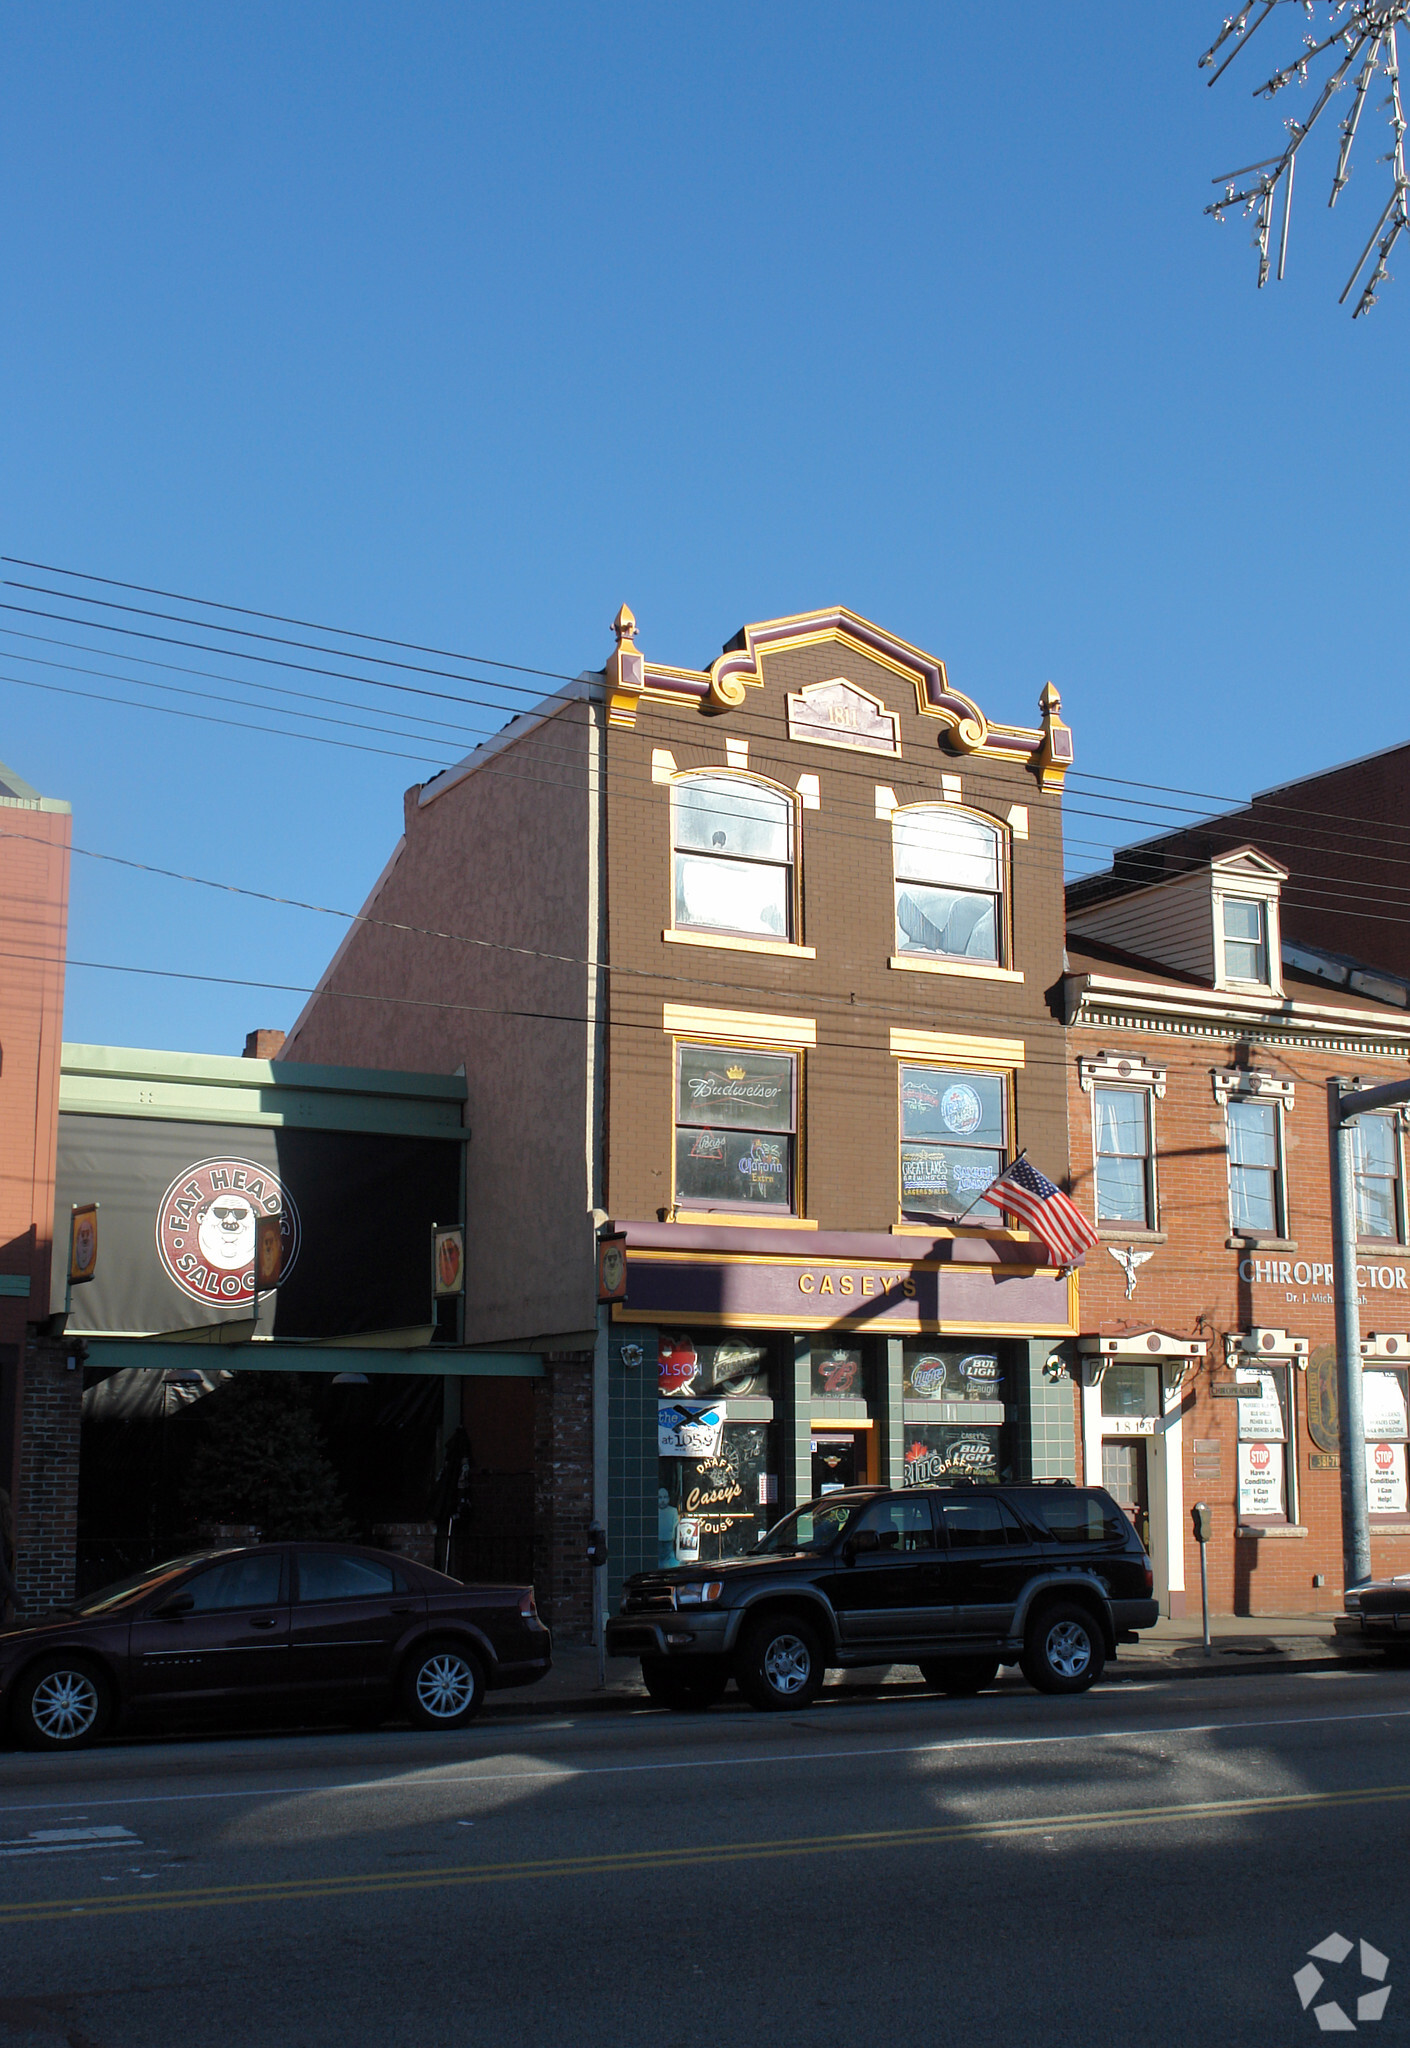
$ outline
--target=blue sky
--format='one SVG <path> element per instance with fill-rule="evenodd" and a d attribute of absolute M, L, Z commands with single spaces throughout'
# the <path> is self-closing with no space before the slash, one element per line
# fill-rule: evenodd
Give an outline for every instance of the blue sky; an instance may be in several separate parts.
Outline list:
<path fill-rule="evenodd" d="M 842 601 L 932 650 L 994 717 L 1028 721 L 1047 677 L 1061 689 L 1083 769 L 1235 795 L 1407 738 L 1401 551 L 1409 269 L 1355 325 L 1335 298 L 1386 195 L 1380 128 L 1363 134 L 1354 183 L 1330 215 L 1326 142 L 1300 175 L 1288 282 L 1257 294 L 1246 228 L 1203 219 L 1213 174 L 1271 153 L 1309 97 L 1251 98 L 1281 46 L 1242 57 L 1212 92 L 1195 65 L 1223 10 L 1172 3 L 1005 12 L 953 5 L 482 6 L 12 4 L 0 112 L 5 300 L 0 317 L 0 533 L 5 553 L 560 671 L 599 665 L 624 598 L 654 658 L 703 665 L 743 621 Z M 117 691 L 12 659 L 0 671 L 0 760 L 74 806 L 76 843 L 159 865 L 355 908 L 394 842 L 416 765 L 20 688 L 16 676 Z M 73 957 L 306 984 L 324 964 L 340 930 L 323 920 L 77 860 L 70 931 Z M 249 1026 L 291 1022 L 299 997 L 72 969 L 66 1029 L 74 1038 L 237 1052 Z M 1074 814 L 1073 865 L 1141 829 Z"/>

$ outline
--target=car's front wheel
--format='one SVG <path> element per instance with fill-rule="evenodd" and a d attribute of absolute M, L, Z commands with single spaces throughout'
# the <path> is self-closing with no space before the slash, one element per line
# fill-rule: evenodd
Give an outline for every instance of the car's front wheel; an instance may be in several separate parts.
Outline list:
<path fill-rule="evenodd" d="M 113 1697 L 110 1683 L 98 1667 L 82 1659 L 57 1655 L 42 1660 L 21 1678 L 13 1698 L 13 1725 L 19 1742 L 31 1749 L 73 1750 L 91 1743 L 104 1733 L 112 1718 Z"/>
<path fill-rule="evenodd" d="M 740 1690 L 755 1708 L 775 1711 L 808 1706 L 816 1699 L 824 1680 L 826 1669 L 818 1636 L 812 1625 L 798 1616 L 786 1614 L 757 1621 L 746 1631 L 737 1656 L 735 1674 Z"/>
<path fill-rule="evenodd" d="M 1044 1605 L 1029 1623 L 1020 1665 L 1026 1678 L 1036 1689 L 1052 1694 L 1074 1694 L 1087 1690 L 1100 1678 L 1105 1662 L 1106 1650 L 1100 1625 L 1088 1609 L 1076 1603 L 1058 1602 Z"/>
<path fill-rule="evenodd" d="M 918 1667 L 928 1685 L 953 1697 L 970 1697 L 993 1684 L 999 1671 L 999 1658 L 965 1657 L 923 1660 Z"/>
<path fill-rule="evenodd" d="M 475 1653 L 463 1645 L 443 1642 L 429 1645 L 413 1653 L 404 1672 L 402 1689 L 406 1712 L 416 1726 L 429 1729 L 455 1729 L 466 1725 L 476 1716 L 484 1699 L 485 1683 L 483 1670 Z"/>
<path fill-rule="evenodd" d="M 641 1660 L 642 1681 L 650 1698 L 658 1705 L 676 1712 L 703 1710 L 718 1703 L 726 1690 L 730 1673 L 723 1661 L 716 1665 L 713 1660 L 691 1659 L 688 1663 L 663 1657 L 644 1656 Z"/>

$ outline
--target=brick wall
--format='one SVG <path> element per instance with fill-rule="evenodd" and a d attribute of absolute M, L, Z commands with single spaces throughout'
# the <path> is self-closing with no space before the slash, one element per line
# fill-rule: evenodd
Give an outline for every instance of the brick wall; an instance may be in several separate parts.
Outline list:
<path fill-rule="evenodd" d="M 535 1382 L 535 1592 L 543 1618 L 564 1641 L 587 1642 L 592 1634 L 592 1569 L 587 1560 L 587 1533 L 592 1520 L 593 1466 L 592 1433 L 593 1353 L 548 1353 L 543 1378 Z"/>
<path fill-rule="evenodd" d="M 23 1368 L 18 1491 L 16 1501 L 16 1579 L 23 1607 L 39 1612 L 73 1598 L 77 1534 L 79 1456 L 82 1386 L 82 1369 L 68 1366 L 73 1348 L 62 1339 L 51 1341 L 32 1328 L 26 1341 Z"/>

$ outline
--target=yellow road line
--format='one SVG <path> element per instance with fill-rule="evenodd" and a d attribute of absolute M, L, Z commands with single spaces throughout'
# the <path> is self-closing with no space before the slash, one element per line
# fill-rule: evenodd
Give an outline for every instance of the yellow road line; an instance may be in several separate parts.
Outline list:
<path fill-rule="evenodd" d="M 1216 1821 L 1410 1800 L 1410 1785 L 1383 1785 L 1336 1792 L 1294 1793 L 984 1821 L 962 1822 L 758 1841 L 729 1842 L 479 1865 L 461 1865 L 397 1874 L 377 1872 L 152 1892 L 116 1898 L 109 1894 L 0 1904 L 0 1925 L 308 1900 L 328 1900 L 444 1888 L 588 1876 L 606 1876 L 725 1863 L 767 1860 L 1057 1834 L 1111 1830 L 1172 1822 Z"/>

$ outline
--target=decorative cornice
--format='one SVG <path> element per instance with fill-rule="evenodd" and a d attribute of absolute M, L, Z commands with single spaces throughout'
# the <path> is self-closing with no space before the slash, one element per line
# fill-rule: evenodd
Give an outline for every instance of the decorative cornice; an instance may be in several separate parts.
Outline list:
<path fill-rule="evenodd" d="M 1134 983 L 1105 975 L 1067 975 L 1065 1011 L 1070 1028 L 1121 1028 L 1176 1035 L 1294 1046 L 1305 1049 L 1393 1057 L 1410 1057 L 1410 1023 L 1287 998 L 1221 993 L 1174 984 Z"/>
<path fill-rule="evenodd" d="M 1167 1070 L 1164 1066 L 1156 1065 L 1139 1055 L 1123 1055 L 1103 1051 L 1094 1056 L 1081 1057 L 1078 1062 L 1080 1086 L 1083 1092 L 1090 1093 L 1096 1084 L 1107 1083 L 1150 1087 L 1157 1098 L 1163 1098 L 1166 1092 Z"/>
<path fill-rule="evenodd" d="M 779 649 L 831 643 L 846 646 L 891 670 L 914 688 L 919 715 L 935 718 L 941 725 L 941 744 L 951 753 L 996 755 L 1033 762 L 1044 788 L 1058 785 L 1071 754 L 1071 732 L 1056 719 L 1056 693 L 1041 730 L 991 723 L 975 701 L 950 686 L 944 662 L 845 608 L 838 607 L 747 625 L 705 672 L 646 662 L 640 695 L 672 704 L 691 699 L 706 713 L 726 713 L 745 704 L 750 690 L 762 687 L 761 661 Z"/>
<path fill-rule="evenodd" d="M 1267 1098 L 1280 1101 L 1291 1111 L 1295 1102 L 1295 1084 L 1292 1079 L 1263 1070 L 1239 1068 L 1210 1070 L 1214 1099 L 1221 1107 L 1226 1105 L 1231 1097 L 1248 1098 Z"/>

